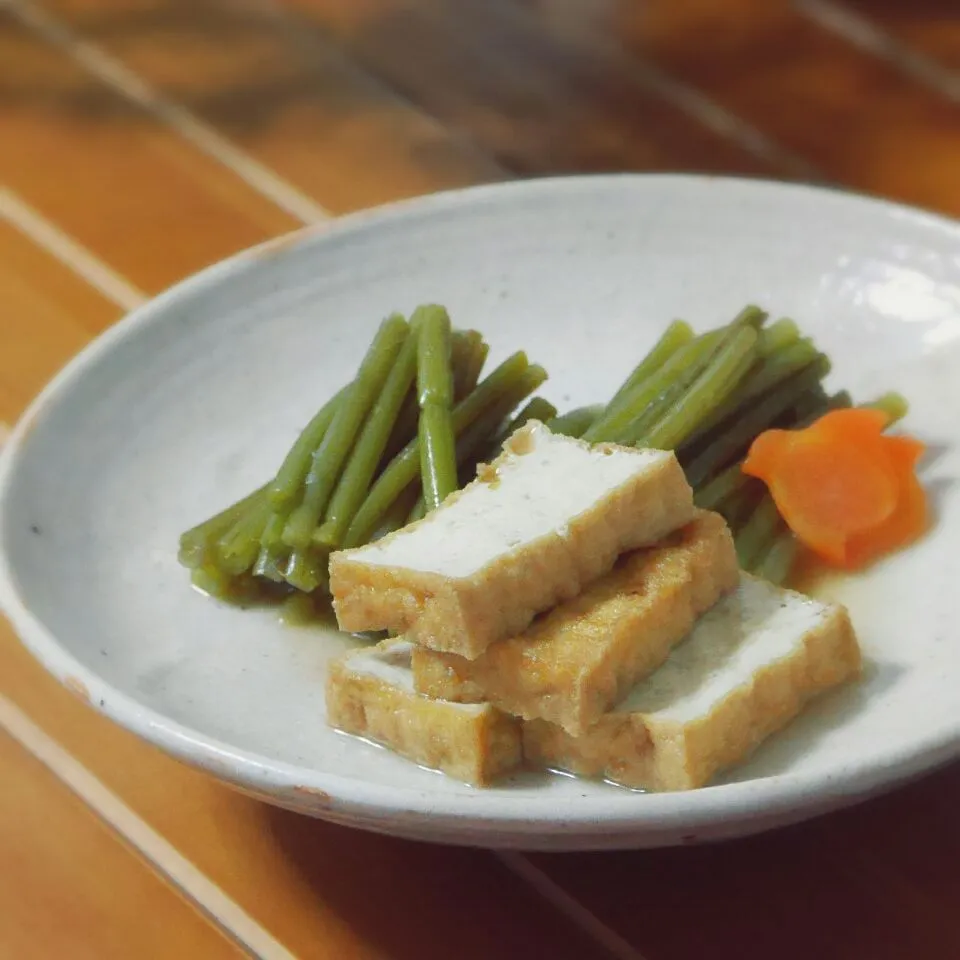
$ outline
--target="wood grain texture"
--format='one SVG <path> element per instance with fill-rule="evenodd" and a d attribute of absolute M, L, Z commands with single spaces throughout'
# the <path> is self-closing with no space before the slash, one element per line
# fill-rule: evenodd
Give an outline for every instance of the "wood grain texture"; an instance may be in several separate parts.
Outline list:
<path fill-rule="evenodd" d="M 415 108 L 347 58 L 317 33 L 300 29 L 280 5 L 252 0 L 46 0 L 43 6 L 76 33 L 121 60 L 160 93 L 177 102 L 281 176 L 337 214 L 425 192 L 502 178 L 504 171 L 474 145 Z"/>
<path fill-rule="evenodd" d="M 149 292 L 158 291 L 201 267 L 299 224 L 275 206 L 229 170 L 202 154 L 100 83 L 53 48 L 40 41 L 0 8 L 0 182 L 5 182 L 42 213 L 136 285 Z"/>
<path fill-rule="evenodd" d="M 201 0 L 37 0 L 39 8 L 122 63 L 309 198 L 335 212 L 440 188 L 506 176 L 592 170 L 686 170 L 826 178 L 950 212 L 960 212 L 960 117 L 956 103 L 888 57 L 864 51 L 783 0 Z M 416 845 L 315 822 L 264 806 L 176 763 L 98 716 L 50 679 L 4 627 L 0 626 L 0 688 L 249 913 L 301 958 L 421 960 L 545 955 L 588 960 L 605 955 L 490 855 Z M 721 846 L 617 855 L 537 856 L 536 865 L 654 960 L 752 956 L 946 960 L 960 954 L 954 911 L 960 895 L 956 817 L 960 771 L 956 768 L 890 797 L 792 830 Z M 0 179 L 132 283 L 151 293 L 216 259 L 298 224 L 241 171 L 208 155 L 171 126 L 96 79 L 64 50 L 0 12 Z M 26 862 L 28 882 L 0 887 L 0 954 L 30 958 L 38 906 L 67 915 L 74 938 L 64 956 L 220 956 L 217 938 L 197 953 L 187 937 L 215 935 L 125 850 L 116 862 L 97 845 L 114 842 L 45 776 L 0 741 L 0 778 L 18 786 L 0 796 L 0 862 Z M 0 418 L 12 419 L 57 368 L 121 311 L 12 228 L 0 223 Z M 843 0 L 839 3 L 950 71 L 960 64 L 960 11 L 945 0 Z M 106 901 L 77 865 L 102 862 L 121 889 Z M 157 902 L 161 926 L 112 919 L 109 908 L 148 913 Z M 135 925 L 153 933 L 153 943 L 140 947 Z M 39 776 L 36 794 L 19 787 Z"/>
<path fill-rule="evenodd" d="M 468 0 L 282 0 L 286 8 L 297 13 L 301 22 L 335 41 L 369 71 L 446 124 L 469 137 L 509 169 L 525 175 L 607 170 L 694 170 L 777 174 L 778 169 L 674 108 L 632 71 L 617 68 L 588 50 L 558 42 L 527 18 L 505 17 L 500 4 Z"/>
<path fill-rule="evenodd" d="M 77 960 L 167 960 L 239 960 L 244 954 L 170 888 L 40 764 L 0 730 L 0 768 L 3 778 L 0 806 L 0 956 L 18 960 L 50 960 L 55 957 Z"/>
<path fill-rule="evenodd" d="M 784 0 L 686 0 L 682 3 L 660 0 L 638 4 L 625 1 L 605 5 L 605 18 L 592 29 L 612 33 L 634 57 L 654 63 L 696 87 L 791 150 L 807 158 L 829 178 L 851 187 L 955 214 L 960 213 L 960 179 L 955 175 L 960 148 L 960 106 L 912 79 L 890 61 L 862 51 L 803 16 Z M 535 11 L 535 0 L 495 0 L 523 4 Z"/>
<path fill-rule="evenodd" d="M 536 855 L 534 862 L 608 923 L 658 960 L 688 960 L 699 957 L 733 960 L 749 956 L 794 960 L 817 957 L 823 960 L 901 960 L 906 957 L 943 960 L 960 956 L 960 929 L 955 916 L 960 897 L 960 835 L 956 828 L 956 812 L 960 799 L 960 765 L 892 795 L 810 823 L 742 841 L 682 849 L 603 855 Z"/>
<path fill-rule="evenodd" d="M 531 952 L 542 946 L 558 958 L 601 960 L 603 954 L 492 857 L 482 852 L 433 848 L 350 831 L 269 808 L 179 764 L 96 715 L 52 680 L 3 625 L 0 629 L 0 691 L 14 701 L 261 924 L 301 958 L 442 960 L 454 949 L 466 960 L 484 960 L 515 947 Z M 8 226 L 0 226 L 0 341 L 6 345 L 0 366 L 1 416 L 13 416 L 71 354 L 116 317 L 117 309 L 82 285 L 66 268 Z M 151 246 L 133 244 L 142 259 L 151 257 Z M 0 759 L 0 778 L 8 774 Z"/>
<path fill-rule="evenodd" d="M 888 35 L 906 46 L 955 71 L 960 71 L 960 18 L 957 4 L 952 0 L 913 0 L 907 3 L 902 0 L 843 0 L 838 6 L 849 10 L 882 29 Z"/>
<path fill-rule="evenodd" d="M 119 316 L 120 310 L 95 291 L 80 278 L 30 242 L 17 230 L 0 220 L 0 342 L 3 346 L 0 368 L 0 420 L 12 423 L 45 382 L 98 332 Z"/>
<path fill-rule="evenodd" d="M 301 960 L 449 960 L 488 960 L 492 957 L 544 954 L 562 960 L 604 960 L 604 954 L 487 853 L 459 848 L 435 847 L 363 833 L 295 815 L 257 802 L 169 758 L 99 716 L 56 684 L 20 645 L 6 626 L 0 623 L 0 689 Z"/>

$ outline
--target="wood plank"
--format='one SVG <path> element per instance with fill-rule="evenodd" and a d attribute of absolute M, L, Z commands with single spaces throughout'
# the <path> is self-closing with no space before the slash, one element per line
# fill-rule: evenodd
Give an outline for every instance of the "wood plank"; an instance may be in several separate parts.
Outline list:
<path fill-rule="evenodd" d="M 184 0 L 50 0 L 44 5 L 80 35 L 122 61 L 157 90 L 179 103 L 336 214 L 426 192 L 502 178 L 504 171 L 474 145 L 421 112 L 362 71 L 316 33 L 300 30 L 279 7 L 250 3 Z"/>
<path fill-rule="evenodd" d="M 40 764 L 0 730 L 0 858 L 0 955 L 19 960 L 47 960 L 56 956 L 76 960 L 165 960 L 174 956 L 183 960 L 237 960 L 245 955 L 120 842 L 93 814 Z"/>
<path fill-rule="evenodd" d="M 899 0 L 842 0 L 838 3 L 834 0 L 831 6 L 838 7 L 841 12 L 851 11 L 908 47 L 955 71 L 960 71 L 960 18 L 955 0 L 915 0 L 907 4 Z"/>
<path fill-rule="evenodd" d="M 455 950 L 458 960 L 488 960 L 492 956 L 533 955 L 538 951 L 561 960 L 603 960 L 605 954 L 487 853 L 463 848 L 446 848 L 391 839 L 311 820 L 256 802 L 171 759 L 108 722 L 58 686 L 30 657 L 5 625 L 0 625 L 0 690 L 15 702 L 301 960 L 342 957 L 354 960 L 447 960 Z"/>
<path fill-rule="evenodd" d="M 615 854 L 537 855 L 532 859 L 560 885 L 656 960 L 686 960 L 706 956 L 722 960 L 751 956 L 776 957 L 781 960 L 870 958 L 874 960 L 899 960 L 904 957 L 945 958 L 960 956 L 960 929 L 956 922 L 956 906 L 960 901 L 960 835 L 956 828 L 956 812 L 960 799 L 960 765 L 894 794 L 807 824 L 742 841 L 669 850 Z"/>
<path fill-rule="evenodd" d="M 640 61 L 650 62 L 699 89 L 794 152 L 804 156 L 830 178 L 852 187 L 955 214 L 960 213 L 960 180 L 956 175 L 956 159 L 960 152 L 960 107 L 909 77 L 891 63 L 864 52 L 800 14 L 785 0 L 731 0 L 719 6 L 714 0 L 652 0 L 644 5 L 625 2 L 605 4 L 602 16 L 583 16 L 582 43 L 590 43 L 591 36 L 614 37 Z M 501 0 L 521 4 L 534 13 L 541 8 L 530 0 Z M 571 30 L 568 5 L 564 29 Z"/>
<path fill-rule="evenodd" d="M 512 17 L 505 21 L 498 4 L 460 0 L 284 0 L 304 24 L 335 39 L 351 57 L 434 116 L 473 139 L 508 168 L 524 174 L 564 173 L 574 171 L 675 169 L 772 173 L 772 166 L 677 110 L 633 73 L 614 69 L 602 59 L 558 42 L 531 21 Z"/>
<path fill-rule="evenodd" d="M 94 335 L 119 316 L 120 309 L 105 299 L 82 280 L 27 240 L 14 228 L 0 220 L 0 341 L 3 345 L 0 379 L 0 421 L 13 422 L 36 392 Z"/>
<path fill-rule="evenodd" d="M 487 853 L 406 843 L 335 827 L 272 809 L 174 761 L 103 719 L 60 687 L 27 653 L 4 623 L 0 625 L 0 692 L 15 702 L 259 922 L 302 958 L 349 957 L 353 960 L 446 958 L 454 943 L 463 960 L 484 960 L 519 945 L 532 951 L 542 946 L 561 960 L 602 956 L 592 944 Z M 81 288 L 60 263 L 33 249 L 25 239 L 0 226 L 0 343 L 13 343 L 20 328 L 28 330 L 14 355 L 5 351 L 0 369 L 0 390 L 10 395 L 4 410 L 14 412 L 68 354 L 114 315 L 114 307 Z"/>
<path fill-rule="evenodd" d="M 314 823 L 257 804 L 160 755 L 100 719 L 53 684 L 4 630 L 0 632 L 0 688 L 17 700 L 269 929 L 303 956 L 447 956 L 452 942 L 466 958 L 544 948 L 559 957 L 593 957 L 590 946 L 485 854 L 421 847 Z M 653 958 L 698 956 L 709 948 L 751 953 L 757 943 L 790 960 L 783 929 L 802 933 L 796 942 L 832 956 L 948 956 L 956 941 L 939 939 L 945 916 L 939 896 L 956 898 L 956 832 L 925 793 L 865 835 L 811 834 L 791 845 L 771 837 L 717 849 L 608 857 L 541 858 L 551 874 L 610 920 Z M 595 45 L 571 54 L 570 35 L 511 28 L 479 4 L 421 2 L 411 15 L 407 5 L 376 0 L 345 4 L 334 21 L 314 16 L 320 0 L 299 0 L 299 10 L 350 52 L 365 52 L 370 68 L 461 129 L 526 171 L 716 163 L 719 169 L 746 169 L 752 159 L 723 153 L 714 136 L 690 132 L 671 107 L 662 115 L 604 65 Z M 4 177 L 11 102 L 27 137 L 40 130 L 50 156 L 18 146 L 18 188 L 143 286 L 194 268 L 230 235 L 239 210 L 231 186 L 227 202 L 219 193 L 224 170 L 211 162 L 209 176 L 197 177 L 193 148 L 156 145 L 157 128 L 72 70 L 67 82 L 40 57 L 12 60 L 6 28 L 0 30 L 0 178 Z M 288 74 L 253 42 L 224 39 L 224 56 L 214 62 L 212 44 L 194 58 L 185 39 L 181 74 L 175 53 L 177 17 L 165 38 L 155 23 L 148 32 L 96 25 L 96 40 L 132 60 L 154 80 L 263 159 L 274 155 L 290 179 L 329 175 L 310 171 L 313 150 L 331 149 L 329 189 L 348 209 L 367 190 L 390 195 L 389 139 L 365 128 L 350 140 L 357 114 L 315 114 L 313 92 L 308 120 L 287 104 L 273 111 L 265 82 L 259 125 L 238 115 L 257 102 L 234 69 L 256 72 L 262 54 L 265 76 L 281 88 Z M 127 154 L 133 167 L 118 178 L 127 208 L 109 195 L 111 169 L 101 183 L 97 139 L 117 114 L 123 114 L 115 141 L 121 150 L 133 131 L 146 144 Z M 191 197 L 203 192 L 209 221 L 188 218 L 196 244 L 166 261 L 164 221 L 151 225 L 165 202 L 191 214 Z M 53 333 L 21 381 L 3 369 L 0 382 L 12 384 L 11 410 L 52 370 L 62 337 Z M 785 101 L 771 91 L 770 105 L 748 116 L 766 130 L 767 112 L 800 99 L 804 125 L 847 122 L 830 114 L 827 92 L 816 91 Z M 683 41 L 711 62 L 725 29 L 691 1 L 681 5 L 701 16 Z M 20 281 L 18 302 L 52 332 L 73 295 L 61 306 Z M 761 78 L 780 77 L 757 42 L 762 33 L 726 54 L 745 86 L 751 57 L 758 57 Z M 333 148 L 341 136 L 352 145 L 346 155 L 360 165 L 363 143 L 385 152 L 362 168 L 354 195 L 348 165 Z M 776 877 L 769 919 L 748 942 L 757 913 L 743 909 Z M 417 161 L 430 166 L 414 148 L 399 159 L 398 191 L 418 189 Z M 54 160 L 75 150 L 81 158 L 78 182 L 54 185 Z M 921 846 L 913 845 L 913 822 L 929 818 L 948 838 L 943 859 L 930 855 L 936 832 L 920 831 Z M 913 102 L 895 100 L 888 133 L 877 115 L 873 131 L 882 145 Z M 163 196 L 142 200 L 132 189 L 140 175 Z M 51 284 L 44 267 L 26 265 L 21 271 L 43 288 Z M 319 146 L 297 153 L 297 141 L 317 123 Z M 714 870 L 713 882 L 695 883 L 693 863 Z M 912 190 L 928 172 L 922 165 L 903 175 Z M 204 100 L 204 90 L 222 90 L 226 110 Z M 443 184 L 444 160 L 422 182 Z M 887 854 L 889 834 L 904 836 L 891 861 Z M 754 30 L 744 0 L 731 0 L 745 11 L 739 27 Z M 66 354 L 86 335 L 78 329 L 61 347 Z M 810 849 L 831 863 L 828 882 Z M 40 161 L 37 188 L 27 174 L 33 159 Z M 664 0 L 647 4 L 656 17 L 669 7 Z M 647 903 L 660 909 L 664 922 L 649 919 Z M 33 63 L 37 81 L 13 66 Z M 840 84 L 841 109 L 848 109 L 849 90 Z M 801 908 L 812 897 L 814 926 Z M 715 907 L 717 876 L 726 891 Z M 95 222 L 104 203 L 109 223 Z M 260 221 L 248 212 L 239 217 L 248 225 Z M 331 90 L 323 103 L 342 106 Z M 873 909 L 883 912 L 877 937 Z M 956 807 L 957 790 L 949 786 L 946 794 Z M 411 876 L 429 879 L 412 890 Z M 834 847 L 848 859 L 836 866 Z M 740 112 L 736 97 L 721 101 Z"/>
<path fill-rule="evenodd" d="M 0 128 L 3 140 L 0 152 L 0 178 L 34 207 L 136 285 L 149 292 L 160 290 L 197 268 L 298 225 L 297 221 L 266 199 L 234 173 L 204 155 L 89 76 L 53 48 L 37 40 L 6 12 L 0 12 Z"/>

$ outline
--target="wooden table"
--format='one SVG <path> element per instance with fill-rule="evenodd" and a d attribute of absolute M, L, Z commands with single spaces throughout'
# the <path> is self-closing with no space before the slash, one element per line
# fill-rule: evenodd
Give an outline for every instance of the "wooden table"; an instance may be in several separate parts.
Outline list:
<path fill-rule="evenodd" d="M 223 0 L 0 0 L 0 417 L 10 423 L 60 364 L 132 306 L 206 264 L 291 228 L 399 197 L 509 177 L 581 170 L 700 170 L 834 182 L 960 215 L 960 9 L 953 0 Z M 526 957 L 692 960 L 696 958 L 955 958 L 960 956 L 960 768 L 955 767 L 880 801 L 797 828 L 722 846 L 627 854 L 508 856 L 400 842 L 307 820 L 256 803 L 174 762 L 101 719 L 45 675 L 4 627 L 0 631 L 0 943 L 2 958 L 332 958 L 336 960 Z"/>

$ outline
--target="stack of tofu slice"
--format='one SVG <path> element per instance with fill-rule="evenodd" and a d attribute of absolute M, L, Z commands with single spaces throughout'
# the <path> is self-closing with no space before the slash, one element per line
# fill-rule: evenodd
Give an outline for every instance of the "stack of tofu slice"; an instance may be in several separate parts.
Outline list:
<path fill-rule="evenodd" d="M 532 422 L 512 436 L 497 460 L 481 469 L 478 478 L 422 520 L 365 547 L 339 552 L 330 559 L 331 588 L 339 624 L 346 631 L 387 630 L 392 639 L 352 651 L 331 665 L 326 695 L 328 723 L 342 730 L 376 741 L 411 760 L 477 786 L 485 786 L 521 768 L 564 770 L 647 790 L 683 790 L 706 785 L 719 771 L 744 759 L 762 740 L 788 723 L 814 694 L 853 678 L 860 670 L 860 651 L 846 611 L 740 574 L 730 532 L 720 515 L 696 509 L 693 494 L 673 453 L 581 443 Z"/>

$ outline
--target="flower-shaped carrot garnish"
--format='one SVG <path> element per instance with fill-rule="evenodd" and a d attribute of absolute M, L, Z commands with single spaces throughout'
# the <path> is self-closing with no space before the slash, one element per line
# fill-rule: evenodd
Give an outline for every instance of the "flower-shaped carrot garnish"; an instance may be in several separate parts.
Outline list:
<path fill-rule="evenodd" d="M 929 520 L 925 493 L 914 472 L 925 446 L 910 437 L 883 435 L 890 418 L 881 410 L 863 407 L 830 411 L 807 428 L 795 431 L 768 430 L 756 438 L 743 465 L 744 472 L 765 482 L 782 516 L 800 542 L 830 564 L 851 569 L 861 567 L 882 555 L 907 545 L 925 532 Z"/>

